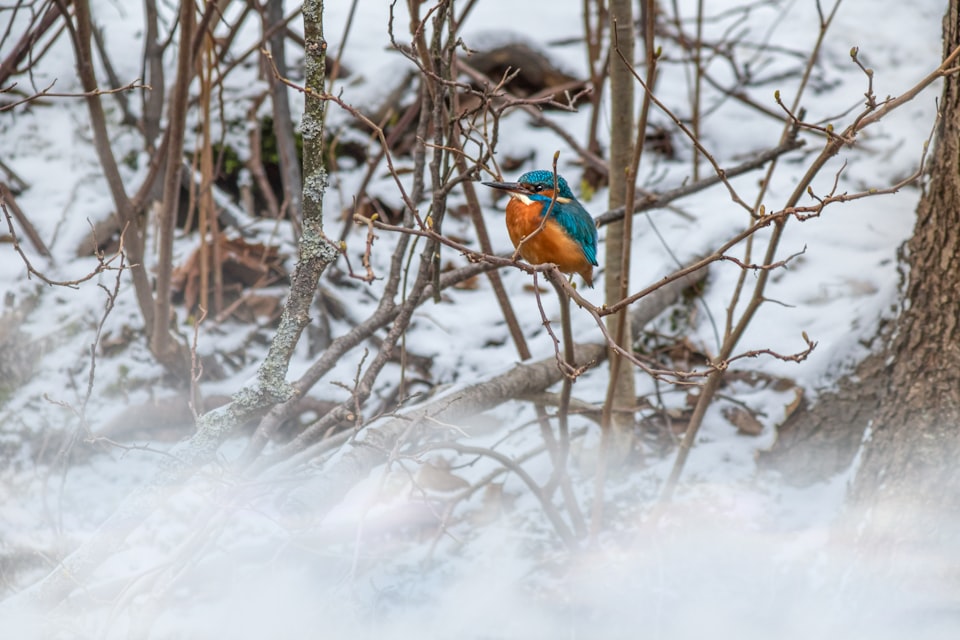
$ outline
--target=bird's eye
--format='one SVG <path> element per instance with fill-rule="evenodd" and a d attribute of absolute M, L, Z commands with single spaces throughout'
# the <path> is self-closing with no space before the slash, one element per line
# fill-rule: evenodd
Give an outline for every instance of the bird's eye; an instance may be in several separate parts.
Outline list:
<path fill-rule="evenodd" d="M 543 185 L 538 184 L 534 184 L 533 186 L 532 184 L 532 190 L 535 192 L 540 192 L 544 189 Z"/>

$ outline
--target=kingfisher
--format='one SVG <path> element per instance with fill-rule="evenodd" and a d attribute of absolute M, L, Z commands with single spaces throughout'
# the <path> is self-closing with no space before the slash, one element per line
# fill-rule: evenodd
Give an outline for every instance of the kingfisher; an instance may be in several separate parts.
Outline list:
<path fill-rule="evenodd" d="M 593 287 L 593 267 L 597 265 L 597 229 L 592 217 L 575 197 L 565 179 L 558 175 L 556 179 L 556 197 L 547 222 L 539 232 L 544 217 L 554 199 L 554 172 L 547 170 L 538 170 L 525 173 L 515 182 L 482 182 L 487 186 L 507 192 L 510 198 L 506 208 L 506 224 L 511 241 L 525 260 L 534 265 L 549 263 L 555 264 L 561 272 L 580 275 L 589 287 Z"/>

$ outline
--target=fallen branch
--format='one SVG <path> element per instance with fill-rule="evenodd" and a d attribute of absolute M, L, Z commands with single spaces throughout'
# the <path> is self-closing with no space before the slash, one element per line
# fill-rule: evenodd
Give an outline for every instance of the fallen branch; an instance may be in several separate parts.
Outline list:
<path fill-rule="evenodd" d="M 292 494 L 290 500 L 308 505 L 311 513 L 323 515 L 339 503 L 349 490 L 375 467 L 386 462 L 401 437 L 413 437 L 418 429 L 426 432 L 438 430 L 437 423 L 462 423 L 470 417 L 495 407 L 513 398 L 541 391 L 560 381 L 562 376 L 555 357 L 551 356 L 533 363 L 517 365 L 507 372 L 481 382 L 443 394 L 429 402 L 366 427 L 352 441 L 351 445 L 340 453 L 313 482 Z M 576 346 L 576 361 L 597 365 L 607 357 L 606 344 L 591 343 Z M 288 472 L 290 466 L 297 466 L 315 458 L 326 450 L 325 441 L 303 451 L 290 459 L 279 472 Z"/>
<path fill-rule="evenodd" d="M 552 355 L 540 361 L 516 366 L 508 372 L 463 388 L 443 394 L 426 403 L 383 419 L 368 426 L 350 441 L 349 448 L 342 449 L 337 455 L 310 484 L 293 493 L 289 500 L 309 505 L 309 511 L 322 517 L 341 501 L 348 491 L 379 465 L 387 462 L 399 439 L 411 437 L 415 429 L 436 430 L 438 423 L 451 424 L 463 423 L 469 417 L 497 406 L 507 401 L 541 392 L 561 380 L 563 374 L 558 366 L 556 357 Z M 631 324 L 638 330 L 679 299 L 685 289 L 703 280 L 707 276 L 706 268 L 672 282 L 638 302 L 631 310 Z M 272 473 L 287 474 L 292 467 L 298 467 L 326 454 L 344 444 L 344 436 L 339 436 L 320 441 L 292 456 Z M 576 344 L 575 361 L 595 367 L 609 355 L 606 343 Z"/>

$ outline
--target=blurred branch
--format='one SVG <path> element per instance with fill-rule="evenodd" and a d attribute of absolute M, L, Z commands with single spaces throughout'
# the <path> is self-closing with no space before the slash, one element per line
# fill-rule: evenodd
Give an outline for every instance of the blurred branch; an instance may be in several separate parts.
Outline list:
<path fill-rule="evenodd" d="M 173 243 L 180 203 L 181 166 L 185 143 L 187 108 L 189 89 L 193 76 L 193 57 L 190 45 L 196 26 L 196 11 L 192 2 L 181 2 L 179 15 L 180 35 L 177 53 L 176 78 L 169 100 L 167 112 L 167 134 L 170 141 L 165 160 L 161 205 L 158 223 L 159 231 L 159 252 L 156 268 L 156 288 L 152 326 L 148 330 L 151 351 L 156 359 L 183 380 L 189 380 L 189 354 L 185 346 L 172 336 L 169 328 L 172 319 L 171 282 L 173 267 Z"/>
<path fill-rule="evenodd" d="M 142 118 L 145 147 L 148 151 L 154 151 L 160 134 L 165 94 L 165 72 L 163 62 L 163 55 L 165 47 L 161 45 L 159 38 L 158 14 L 156 0 L 144 0 L 144 19 L 145 25 L 142 75 L 152 89 L 142 94 Z"/>
<path fill-rule="evenodd" d="M 264 39 L 268 40 L 275 72 L 271 73 L 269 66 L 266 73 L 270 87 L 273 122 L 284 195 L 284 199 L 280 209 L 290 219 L 297 234 L 301 232 L 300 217 L 303 213 L 302 200 L 302 180 L 287 87 L 278 77 L 287 77 L 288 73 L 285 50 L 285 31 L 279 27 L 283 22 L 283 0 L 266 0 L 266 8 L 262 18 Z M 273 33 L 268 38 L 267 33 Z"/>
<path fill-rule="evenodd" d="M 258 115 L 260 107 L 267 94 L 263 93 L 253 99 L 247 116 L 250 154 L 245 164 L 264 201 L 267 215 L 274 218 L 280 217 L 281 207 L 264 168 L 264 160 L 262 156 L 263 140 L 263 131 Z M 298 179 L 300 170 L 298 165 L 297 169 Z M 297 216 L 302 214 L 298 211 Z"/>
<path fill-rule="evenodd" d="M 16 235 L 11 224 L 9 213 L 7 213 L 6 206 L 11 210 L 18 223 L 35 249 L 41 256 L 49 258 L 51 255 L 49 250 L 37 232 L 35 228 L 17 204 L 13 194 L 5 182 L 0 182 L 0 203 L 5 205 L 4 212 L 7 217 L 8 226 L 13 240 L 15 249 L 20 253 L 20 250 Z"/>
<path fill-rule="evenodd" d="M 138 304 L 148 330 L 153 324 L 153 299 L 150 282 L 144 263 L 144 235 L 133 205 L 125 189 L 119 167 L 111 145 L 111 140 L 107 127 L 106 116 L 95 76 L 91 47 L 92 31 L 89 3 L 83 2 L 76 4 L 76 27 L 69 18 L 67 0 L 56 0 L 65 19 L 74 47 L 77 63 L 77 68 L 90 116 L 90 128 L 93 134 L 95 149 L 112 197 L 116 212 L 126 232 L 126 252 L 129 259 Z"/>
<path fill-rule="evenodd" d="M 23 34 L 18 42 L 12 48 L 5 58 L 0 63 L 0 87 L 6 83 L 12 75 L 24 72 L 17 67 L 25 59 L 29 57 L 33 63 L 33 47 L 55 23 L 61 15 L 68 16 L 68 10 L 72 0 L 59 0 L 56 7 L 53 0 L 46 3 L 46 8 L 39 21 L 34 21 Z"/>
<path fill-rule="evenodd" d="M 94 27 L 92 31 L 93 39 L 110 86 L 113 91 L 110 92 L 116 100 L 123 115 L 121 124 L 128 126 L 134 126 L 138 125 L 138 119 L 132 112 L 126 96 L 126 91 L 121 89 L 131 89 L 131 85 L 123 86 L 114 68 L 108 53 L 101 28 Z M 150 88 L 141 86 L 136 88 Z"/>

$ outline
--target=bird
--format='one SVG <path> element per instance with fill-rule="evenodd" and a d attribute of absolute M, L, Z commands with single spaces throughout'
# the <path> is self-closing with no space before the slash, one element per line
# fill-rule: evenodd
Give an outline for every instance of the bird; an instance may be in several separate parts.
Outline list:
<path fill-rule="evenodd" d="M 563 273 L 580 275 L 589 287 L 593 287 L 593 267 L 597 265 L 597 230 L 594 220 L 573 194 L 566 180 L 562 176 L 556 175 L 556 197 L 551 210 L 551 203 L 554 199 L 554 172 L 547 170 L 536 170 L 522 174 L 517 182 L 482 182 L 486 186 L 507 192 L 510 198 L 506 208 L 506 224 L 510 239 L 522 258 L 533 265 L 552 263 Z M 542 229 L 543 218 L 549 209 L 550 215 Z"/>

